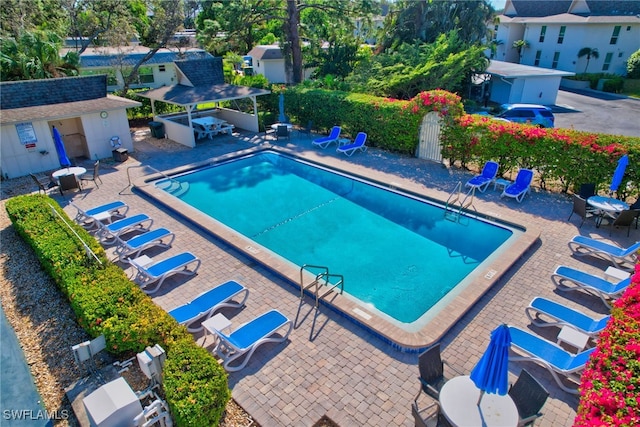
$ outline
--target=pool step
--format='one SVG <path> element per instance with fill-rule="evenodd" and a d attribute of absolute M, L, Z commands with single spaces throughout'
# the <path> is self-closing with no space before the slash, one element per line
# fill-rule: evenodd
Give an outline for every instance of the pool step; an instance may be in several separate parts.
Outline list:
<path fill-rule="evenodd" d="M 189 182 L 182 183 L 178 181 L 174 180 L 168 180 L 157 184 L 158 188 L 167 192 L 177 197 L 180 197 L 189 191 Z"/>

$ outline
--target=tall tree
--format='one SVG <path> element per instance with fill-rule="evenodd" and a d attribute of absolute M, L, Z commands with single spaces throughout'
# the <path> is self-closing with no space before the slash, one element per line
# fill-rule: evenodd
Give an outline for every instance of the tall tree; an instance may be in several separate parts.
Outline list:
<path fill-rule="evenodd" d="M 487 35 L 487 22 L 491 22 L 494 11 L 487 0 L 474 1 L 460 0 L 443 1 L 433 0 L 401 0 L 396 3 L 392 11 L 388 16 L 386 25 L 388 29 L 387 37 L 383 38 L 382 45 L 385 49 L 405 43 L 412 43 L 416 40 L 428 43 L 434 42 L 439 36 L 452 30 L 456 30 L 461 40 L 467 43 L 480 43 Z"/>
<path fill-rule="evenodd" d="M 578 53 L 578 58 L 582 58 L 582 57 L 586 56 L 587 62 L 586 64 L 584 73 L 587 73 L 587 71 L 589 64 L 591 58 L 598 59 L 599 57 L 599 52 L 597 48 L 583 47 L 585 48 L 580 49 Z"/>

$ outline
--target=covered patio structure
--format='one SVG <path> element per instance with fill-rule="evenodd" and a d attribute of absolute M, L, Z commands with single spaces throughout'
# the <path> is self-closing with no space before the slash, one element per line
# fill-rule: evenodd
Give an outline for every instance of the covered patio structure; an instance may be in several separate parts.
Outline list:
<path fill-rule="evenodd" d="M 150 90 L 137 95 L 150 99 L 154 121 L 161 123 L 164 128 L 164 133 L 168 138 L 191 148 L 195 147 L 197 138 L 200 133 L 194 126 L 194 120 L 209 117 L 214 120 L 229 123 L 228 129 L 234 127 L 253 132 L 259 132 L 259 126 L 256 96 L 270 94 L 268 90 L 228 84 L 224 83 L 221 57 L 201 60 L 175 61 L 178 78 L 178 84 Z M 156 101 L 177 105 L 184 108 L 184 112 L 161 115 L 156 114 Z M 197 109 L 200 104 L 214 104 L 215 108 Z M 227 105 L 223 107 L 219 106 L 223 101 Z"/>

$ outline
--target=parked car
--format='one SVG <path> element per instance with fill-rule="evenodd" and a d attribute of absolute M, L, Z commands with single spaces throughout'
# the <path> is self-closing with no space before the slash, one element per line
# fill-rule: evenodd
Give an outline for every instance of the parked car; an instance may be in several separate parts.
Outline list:
<path fill-rule="evenodd" d="M 533 124 L 545 128 L 550 128 L 554 127 L 555 118 L 550 108 L 542 105 L 532 104 L 502 104 L 495 117 L 505 119 L 512 122 Z"/>

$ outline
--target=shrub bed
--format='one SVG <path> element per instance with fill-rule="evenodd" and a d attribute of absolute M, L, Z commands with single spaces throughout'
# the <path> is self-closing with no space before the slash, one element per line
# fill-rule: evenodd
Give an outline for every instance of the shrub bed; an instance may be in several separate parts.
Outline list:
<path fill-rule="evenodd" d="M 6 209 L 16 231 L 33 249 L 41 264 L 69 300 L 80 325 L 93 337 L 104 334 L 107 345 L 107 350 L 117 356 L 129 356 L 157 343 L 163 347 L 167 355 L 163 376 L 164 393 L 177 426 L 217 425 L 230 398 L 226 372 L 209 352 L 197 346 L 190 334 L 134 284 L 130 281 L 122 270 L 108 260 L 104 250 L 92 235 L 72 221 L 54 200 L 45 195 L 25 195 L 7 200 Z M 97 258 L 87 255 L 83 242 L 93 251 Z"/>
<path fill-rule="evenodd" d="M 640 264 L 637 264 L 630 285 L 620 299 L 615 302 L 611 315 L 611 319 L 598 338 L 597 348 L 593 354 L 581 378 L 581 397 L 574 426 L 626 426 L 631 427 L 640 425 L 640 405 L 638 397 L 640 392 Z"/>

